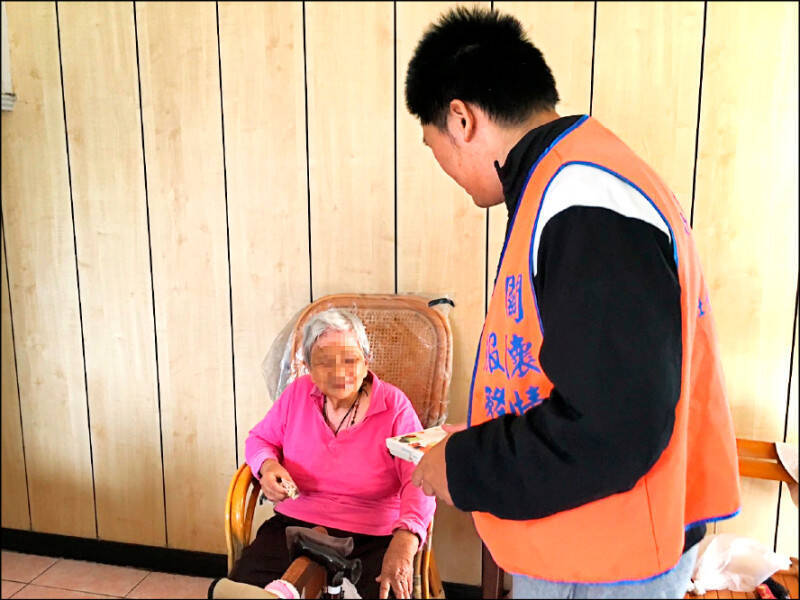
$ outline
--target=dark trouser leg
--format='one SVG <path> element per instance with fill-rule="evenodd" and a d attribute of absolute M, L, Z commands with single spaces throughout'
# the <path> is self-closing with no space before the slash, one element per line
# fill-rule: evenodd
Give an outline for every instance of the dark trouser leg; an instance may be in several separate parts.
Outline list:
<path fill-rule="evenodd" d="M 372 536 L 356 534 L 351 534 L 354 539 L 354 550 L 348 558 L 359 558 L 362 562 L 362 575 L 356 587 L 362 598 L 378 598 L 379 590 L 379 585 L 374 579 L 380 575 L 384 555 L 393 536 Z"/>
<path fill-rule="evenodd" d="M 273 580 L 281 578 L 290 563 L 290 556 L 286 544 L 285 530 L 287 526 L 296 524 L 282 515 L 276 513 L 274 517 L 264 522 L 258 530 L 255 538 L 249 546 L 245 547 L 239 560 L 235 563 L 231 572 L 227 577 L 231 580 L 263 587 Z"/>
<path fill-rule="evenodd" d="M 287 526 L 315 527 L 314 524 L 295 519 L 276 513 L 275 516 L 261 525 L 252 543 L 244 549 L 242 556 L 236 563 L 228 577 L 229 579 L 262 587 L 273 580 L 281 578 L 291 562 L 289 552 L 286 545 L 285 530 Z M 353 537 L 354 547 L 352 554 L 348 558 L 359 558 L 362 562 L 362 574 L 357 586 L 360 595 L 365 598 L 378 598 L 379 585 L 374 579 L 380 574 L 383 557 L 392 537 L 364 535 L 326 527 L 329 535 L 336 537 Z"/>

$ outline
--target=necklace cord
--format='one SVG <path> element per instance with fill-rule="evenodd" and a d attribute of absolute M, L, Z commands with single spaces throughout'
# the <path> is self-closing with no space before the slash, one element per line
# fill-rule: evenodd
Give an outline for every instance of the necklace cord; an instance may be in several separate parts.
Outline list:
<path fill-rule="evenodd" d="M 355 399 L 348 409 L 347 411 L 340 421 L 338 426 L 334 432 L 334 436 L 337 436 L 343 424 L 352 410 L 352 415 L 350 423 L 348 427 L 352 427 L 354 425 L 361 393 L 365 390 L 362 382 L 362 385 L 359 389 Z M 327 396 L 323 396 L 323 415 L 326 421 L 331 425 L 333 424 L 327 419 L 326 408 Z"/>

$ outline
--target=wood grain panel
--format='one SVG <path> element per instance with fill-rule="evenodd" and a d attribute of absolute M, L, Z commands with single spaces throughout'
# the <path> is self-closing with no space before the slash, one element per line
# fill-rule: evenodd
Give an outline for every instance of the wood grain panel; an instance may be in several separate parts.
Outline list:
<path fill-rule="evenodd" d="M 30 529 L 30 516 L 28 508 L 28 497 L 24 458 L 23 439 L 20 418 L 20 410 L 11 322 L 11 310 L 8 293 L 6 263 L 2 232 L 0 236 L 0 332 L 2 336 L 1 356 L 2 368 L 1 380 L 2 418 L 2 491 L 2 528 Z"/>
<path fill-rule="evenodd" d="M 146 204 L 145 196 L 133 7 L 129 2 L 65 3 L 59 6 L 62 58 L 83 313 L 86 361 L 97 506 L 98 536 L 103 539 L 158 546 L 165 545 L 164 504 Z"/>
<path fill-rule="evenodd" d="M 621 138 L 659 173 L 674 192 L 687 215 L 691 213 L 692 183 L 693 178 L 703 24 L 703 2 L 600 2 L 597 7 L 593 115 Z"/>
<path fill-rule="evenodd" d="M 25 440 L 32 526 L 37 531 L 87 537 L 96 536 L 88 423 L 81 339 L 81 332 L 60 73 L 56 15 L 54 3 L 13 3 L 6 6 L 12 73 L 17 99 L 13 112 L 2 114 L 2 206 L 15 336 L 22 418 Z"/>
<path fill-rule="evenodd" d="M 394 293 L 394 165 L 393 72 L 393 4 L 388 2 L 308 2 L 306 6 L 306 28 L 312 264 L 313 298 L 336 292 Z"/>
<path fill-rule="evenodd" d="M 235 470 L 235 453 L 231 339 L 219 71 L 215 4 L 205 3 L 137 3 L 144 138 L 150 212 L 164 455 L 168 546 L 224 553 L 223 508 L 229 480 Z"/>
<path fill-rule="evenodd" d="M 306 175 L 306 144 L 302 5 L 298 3 L 236 3 L 222 2 L 219 8 L 230 235 L 239 461 L 244 461 L 244 444 L 248 432 L 264 415 L 271 404 L 260 366 L 272 341 L 295 312 L 309 302 L 309 253 Z"/>
<path fill-rule="evenodd" d="M 796 558 L 800 553 L 800 541 L 798 537 L 798 507 L 794 505 L 787 487 L 784 484 L 781 496 L 779 510 L 779 516 L 777 542 L 776 551 Z M 794 323 L 795 337 L 789 395 L 786 442 L 798 446 L 798 378 L 800 374 L 798 367 L 798 352 L 800 348 L 798 344 L 798 319 L 796 314 Z"/>
<path fill-rule="evenodd" d="M 494 2 L 495 10 L 513 15 L 520 20 L 531 42 L 542 51 L 544 57 L 554 76 L 558 92 L 561 99 L 555 110 L 562 116 L 590 113 L 591 72 L 594 10 L 594 2 Z M 489 209 L 489 248 L 487 264 L 488 274 L 488 284 L 487 295 L 491 295 L 504 240 L 508 216 L 505 203 Z"/>
<path fill-rule="evenodd" d="M 744 4 L 709 3 L 708 12 L 694 220 L 695 237 L 704 269 L 717 325 L 722 359 L 737 436 L 754 439 L 779 440 L 783 432 L 797 273 L 798 162 L 797 5 L 776 3 Z M 777 483 L 744 481 L 742 515 L 717 527 L 717 531 L 731 531 L 756 538 L 771 547 L 774 537 Z M 758 52 L 751 51 L 753 39 L 759 40 Z"/>
<path fill-rule="evenodd" d="M 594 2 L 516 2 L 500 1 L 493 4 L 496 11 L 513 15 L 521 22 L 530 40 L 542 53 L 553 74 L 560 98 L 556 111 L 563 116 L 588 113 L 590 100 L 594 9 Z"/>
<path fill-rule="evenodd" d="M 466 421 L 468 396 L 476 350 L 484 315 L 486 212 L 475 205 L 469 196 L 441 170 L 429 149 L 422 144 L 422 129 L 417 119 L 409 114 L 405 106 L 404 85 L 408 65 L 416 44 L 427 26 L 454 3 L 426 3 L 397 4 L 397 77 L 398 226 L 398 292 L 403 293 L 419 293 L 435 297 L 449 295 L 457 305 L 450 314 L 454 344 L 454 353 L 448 421 L 454 423 Z M 443 580 L 474 584 L 480 583 L 480 543 L 468 515 L 441 505 L 437 508 L 434 545 Z"/>

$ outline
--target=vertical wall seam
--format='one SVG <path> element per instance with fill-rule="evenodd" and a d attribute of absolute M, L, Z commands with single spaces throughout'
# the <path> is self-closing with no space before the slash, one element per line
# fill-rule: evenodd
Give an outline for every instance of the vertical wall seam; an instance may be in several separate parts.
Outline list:
<path fill-rule="evenodd" d="M 791 394 L 791 390 L 795 347 L 798 324 L 798 315 L 800 300 L 800 277 L 798 277 L 798 283 L 796 288 L 794 313 L 792 323 L 792 331 L 790 352 L 789 369 L 783 432 L 782 441 L 786 443 L 788 431 Z M 783 485 L 778 481 L 778 496 L 776 514 L 776 519 L 773 546 L 773 551 L 777 553 L 778 536 L 780 521 L 781 505 Z"/>
<path fill-rule="evenodd" d="M 703 9 L 703 23 L 701 45 L 700 70 L 698 96 L 698 102 L 696 126 L 695 145 L 692 185 L 691 205 L 690 210 L 690 226 L 693 226 L 694 209 L 695 205 L 697 169 L 699 148 L 700 125 L 701 117 L 704 65 L 705 45 L 707 18 L 707 2 L 704 2 Z"/>
<path fill-rule="evenodd" d="M 157 327 L 155 303 L 151 232 L 149 198 L 143 118 L 140 59 L 136 2 L 132 2 L 135 41 L 136 47 L 137 81 L 138 87 L 140 119 L 140 130 L 142 149 L 143 171 L 146 211 L 147 233 L 151 291 L 151 306 L 152 310 L 157 391 L 158 425 L 161 460 L 163 505 L 164 509 L 164 532 L 165 546 L 169 548 L 167 517 L 167 501 L 166 494 L 163 434 L 158 347 Z"/>
<path fill-rule="evenodd" d="M 485 208 L 485 253 L 484 260 L 484 285 L 483 289 L 484 297 L 484 317 L 488 312 L 488 308 L 489 294 L 488 290 L 489 270 L 490 238 L 490 212 L 489 208 Z M 494 0 L 491 0 L 490 5 L 490 10 L 495 11 Z"/>
<path fill-rule="evenodd" d="M 229 209 L 227 182 L 227 165 L 225 135 L 224 107 L 223 92 L 219 19 L 219 3 L 215 2 L 218 59 L 219 76 L 222 144 L 224 193 L 226 222 L 226 237 L 228 268 L 229 300 L 231 348 L 233 404 L 235 447 L 235 460 L 236 468 L 239 469 L 237 406 L 235 370 L 235 341 L 232 290 L 232 272 L 230 242 Z"/>
<path fill-rule="evenodd" d="M 309 141 L 308 92 L 307 44 L 306 39 L 306 4 L 305 0 L 302 3 L 303 50 L 304 82 L 305 133 L 306 149 L 306 175 L 308 240 L 309 272 L 309 302 L 313 302 L 314 297 L 313 290 L 312 236 L 311 209 L 310 180 L 310 164 Z"/>
<path fill-rule="evenodd" d="M 78 302 L 84 377 L 84 386 L 86 397 L 86 408 L 92 482 L 95 528 L 95 537 L 99 539 L 98 512 L 96 496 L 95 474 L 93 460 L 93 448 L 92 439 L 86 359 L 84 329 L 83 325 L 78 254 L 72 181 L 67 117 L 66 112 L 61 40 L 60 31 L 60 20 L 58 6 L 58 2 L 54 2 L 56 20 L 60 78 L 62 97 L 62 107 L 64 123 L 65 141 L 71 214 Z"/>
<path fill-rule="evenodd" d="M 593 95 L 594 85 L 595 63 L 596 45 L 597 27 L 597 8 L 598 4 L 596 0 L 593 4 L 593 28 L 592 53 L 590 79 L 590 92 L 589 115 L 592 115 L 593 107 Z"/>
<path fill-rule="evenodd" d="M 13 310 L 10 290 L 11 288 L 8 264 L 8 253 L 6 243 L 4 224 L 4 217 L 1 204 L 0 206 L 0 232 L 2 232 L 2 241 L 4 253 L 6 258 L 5 265 L 5 273 L 9 306 L 9 318 L 12 342 L 12 350 L 14 361 L 15 382 L 16 381 L 20 426 L 20 431 L 26 487 L 26 496 L 28 511 L 28 529 L 32 531 L 32 522 L 30 504 L 30 487 L 27 466 L 24 432 L 24 428 L 22 416 L 21 396 L 19 384 L 19 377 L 16 350 L 16 345 L 13 318 Z"/>
<path fill-rule="evenodd" d="M 398 131 L 397 98 L 397 87 L 398 83 L 397 76 L 397 6 L 395 0 L 393 4 L 393 111 L 394 133 L 394 293 L 398 294 Z"/>
<path fill-rule="evenodd" d="M 792 323 L 792 337 L 790 354 L 789 373 L 787 389 L 786 410 L 784 422 L 784 427 L 782 441 L 785 443 L 787 439 L 789 421 L 788 420 L 791 397 L 791 389 L 794 355 L 798 322 L 798 315 L 800 299 L 800 277 L 798 277 L 797 287 L 796 285 L 795 304 L 794 315 Z"/>

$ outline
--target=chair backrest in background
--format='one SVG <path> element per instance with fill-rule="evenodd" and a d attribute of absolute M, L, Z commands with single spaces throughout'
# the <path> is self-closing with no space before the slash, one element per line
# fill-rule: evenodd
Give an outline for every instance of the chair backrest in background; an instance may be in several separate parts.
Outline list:
<path fill-rule="evenodd" d="M 443 423 L 447 415 L 448 391 L 452 370 L 452 333 L 447 316 L 439 310 L 429 307 L 427 298 L 410 295 L 343 294 L 322 297 L 308 306 L 300 315 L 294 328 L 291 353 L 290 380 L 307 372 L 302 360 L 302 328 L 314 314 L 332 308 L 347 310 L 359 317 L 364 324 L 373 356 L 369 366 L 381 379 L 398 387 L 408 396 L 425 428 Z"/>

